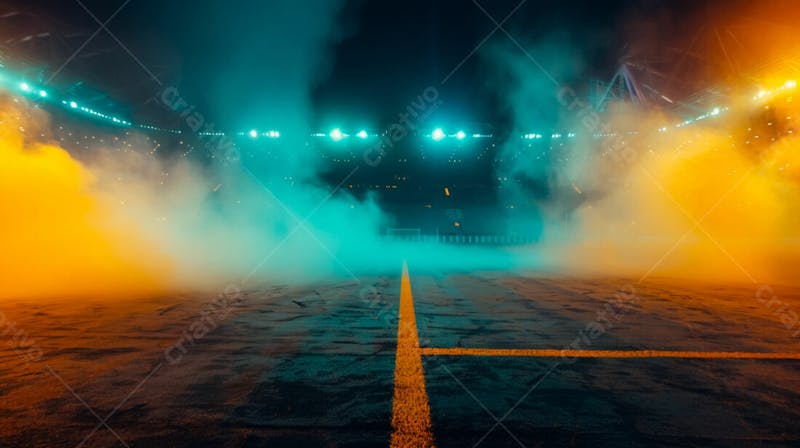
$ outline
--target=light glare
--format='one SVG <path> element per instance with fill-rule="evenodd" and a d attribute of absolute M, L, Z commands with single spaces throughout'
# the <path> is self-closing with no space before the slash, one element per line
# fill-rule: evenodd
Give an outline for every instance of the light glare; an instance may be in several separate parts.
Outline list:
<path fill-rule="evenodd" d="M 331 131 L 329 135 L 331 139 L 335 141 L 339 141 L 343 139 L 344 135 L 340 129 L 336 128 Z"/>

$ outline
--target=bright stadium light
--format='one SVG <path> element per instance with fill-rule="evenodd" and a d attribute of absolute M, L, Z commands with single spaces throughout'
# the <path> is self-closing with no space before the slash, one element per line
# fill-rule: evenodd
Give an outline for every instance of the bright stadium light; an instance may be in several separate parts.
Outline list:
<path fill-rule="evenodd" d="M 367 132 L 365 130 L 361 130 L 355 135 L 358 137 L 362 139 L 366 139 L 368 136 Z"/>
<path fill-rule="evenodd" d="M 269 138 L 279 138 L 280 136 L 280 132 L 275 130 L 270 130 L 267 135 L 268 135 Z"/>
<path fill-rule="evenodd" d="M 30 87 L 26 82 L 22 82 L 19 86 L 21 89 L 22 90 L 26 92 L 29 92 L 31 88 Z"/>
<path fill-rule="evenodd" d="M 445 138 L 445 136 L 446 136 L 444 132 L 441 128 L 437 128 L 432 132 L 431 136 L 434 141 L 439 141 Z"/>
<path fill-rule="evenodd" d="M 339 128 L 336 128 L 331 131 L 329 135 L 331 139 L 335 141 L 339 141 L 343 139 L 345 135 L 342 132 Z"/>
<path fill-rule="evenodd" d="M 787 80 L 784 85 L 785 88 L 790 89 L 795 88 L 797 84 L 796 85 L 796 81 L 792 80 Z"/>
<path fill-rule="evenodd" d="M 258 131 L 254 129 L 249 131 L 249 136 L 252 138 L 257 138 L 258 136 Z"/>
<path fill-rule="evenodd" d="M 48 95 L 48 93 L 44 90 L 39 90 L 39 96 L 43 98 L 47 97 Z"/>
<path fill-rule="evenodd" d="M 466 136 L 465 132 L 463 131 L 458 131 L 456 134 L 456 138 L 460 140 L 463 140 Z"/>
<path fill-rule="evenodd" d="M 76 109 L 74 108 L 78 108 L 78 104 L 74 101 L 71 101 L 69 104 L 71 108 Z"/>

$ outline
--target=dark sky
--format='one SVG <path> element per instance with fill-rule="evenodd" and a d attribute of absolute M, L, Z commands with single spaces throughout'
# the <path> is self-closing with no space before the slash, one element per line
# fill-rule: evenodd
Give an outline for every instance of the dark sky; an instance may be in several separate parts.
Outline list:
<path fill-rule="evenodd" d="M 446 101 L 445 112 L 465 121 L 492 121 L 503 113 L 497 87 L 502 80 L 485 55 L 497 47 L 517 51 L 505 33 L 498 31 L 443 85 L 442 81 L 496 26 L 471 0 L 349 1 L 341 9 L 332 1 L 319 0 L 168 2 L 153 0 L 131 0 L 107 26 L 118 40 L 101 30 L 53 80 L 54 85 L 83 81 L 133 106 L 134 115 L 147 110 L 147 101 L 160 90 L 148 71 L 166 85 L 174 85 L 213 120 L 230 127 L 249 126 L 248 120 L 268 120 L 261 115 L 277 115 L 310 82 L 313 86 L 312 100 L 317 122 L 325 124 L 337 119 L 379 126 L 391 119 L 428 86 L 436 86 Z M 542 55 L 543 66 L 553 62 L 547 58 L 580 59 L 578 77 L 610 77 L 619 58 L 644 46 L 659 54 L 655 47 L 681 46 L 708 16 L 726 11 L 734 2 L 702 2 L 682 0 L 596 0 L 544 1 L 528 0 L 505 25 L 507 31 L 536 57 L 539 41 L 558 42 L 550 55 Z M 47 42 L 6 45 L 6 52 L 40 62 L 51 74 L 100 27 L 78 3 L 71 0 L 43 1 L 0 0 L 0 12 L 21 11 L 25 14 L 4 20 L 3 38 L 44 30 L 53 32 Z M 101 21 L 105 21 L 125 0 L 84 0 L 84 5 Z M 500 21 L 518 4 L 518 0 L 482 0 L 486 11 Z M 148 69 L 141 68 L 119 41 Z M 327 40 L 322 46 L 311 43 Z"/>

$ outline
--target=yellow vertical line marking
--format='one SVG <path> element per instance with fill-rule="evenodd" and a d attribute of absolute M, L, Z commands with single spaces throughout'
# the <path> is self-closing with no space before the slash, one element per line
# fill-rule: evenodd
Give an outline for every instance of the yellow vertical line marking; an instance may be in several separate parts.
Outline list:
<path fill-rule="evenodd" d="M 394 390 L 392 412 L 392 426 L 391 447 L 396 448 L 419 447 L 425 448 L 434 446 L 430 413 L 430 408 L 426 391 L 413 300 L 407 266 L 404 261 L 401 283 L 397 348 L 395 365 Z"/>

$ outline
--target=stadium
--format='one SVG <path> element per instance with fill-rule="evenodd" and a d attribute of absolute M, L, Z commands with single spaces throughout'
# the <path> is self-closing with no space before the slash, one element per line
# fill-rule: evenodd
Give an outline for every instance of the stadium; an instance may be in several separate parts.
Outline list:
<path fill-rule="evenodd" d="M 799 6 L 793 2 L 577 1 L 564 4 L 532 1 L 388 2 L 343 0 L 162 4 L 151 0 L 50 2 L 0 1 L 0 331 L 0 446 L 322 446 L 351 447 L 798 446 L 800 292 L 795 267 L 800 259 L 800 108 L 794 100 L 800 79 Z"/>

